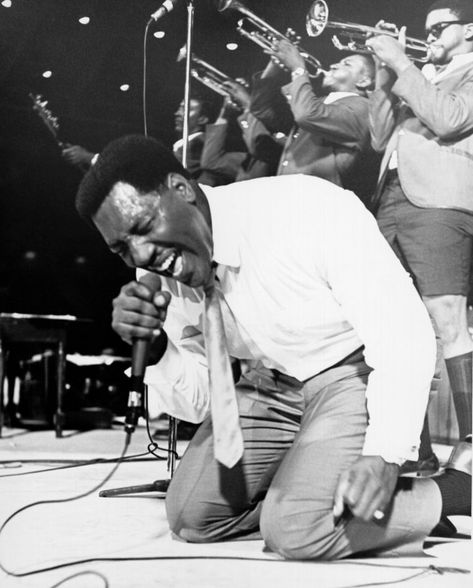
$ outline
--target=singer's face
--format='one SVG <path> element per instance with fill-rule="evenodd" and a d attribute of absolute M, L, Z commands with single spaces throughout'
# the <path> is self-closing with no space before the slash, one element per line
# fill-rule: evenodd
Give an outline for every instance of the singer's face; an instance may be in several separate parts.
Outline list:
<path fill-rule="evenodd" d="M 132 186 L 124 182 L 117 182 L 94 216 L 93 221 L 102 235 L 111 251 L 120 255 L 128 266 L 142 268 L 176 280 L 192 287 L 204 286 L 208 282 L 211 271 L 213 243 L 210 225 L 205 216 L 196 204 L 196 189 L 193 184 L 178 174 L 169 174 L 166 186 L 150 193 L 141 194 Z"/>

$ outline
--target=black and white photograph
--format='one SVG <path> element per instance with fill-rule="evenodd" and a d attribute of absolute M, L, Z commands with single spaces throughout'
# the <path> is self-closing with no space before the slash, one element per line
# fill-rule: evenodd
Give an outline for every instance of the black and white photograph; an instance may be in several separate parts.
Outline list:
<path fill-rule="evenodd" d="M 4 588 L 349 588 L 402 585 L 417 588 L 470 588 L 472 565 L 473 196 L 473 0 L 0 0 L 0 585 Z"/>

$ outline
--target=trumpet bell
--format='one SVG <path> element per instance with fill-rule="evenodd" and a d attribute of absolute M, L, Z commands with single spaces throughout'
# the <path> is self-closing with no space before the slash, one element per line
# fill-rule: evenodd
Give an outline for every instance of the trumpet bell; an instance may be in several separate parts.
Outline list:
<path fill-rule="evenodd" d="M 244 17 L 238 21 L 237 31 L 242 35 L 266 50 L 271 50 L 274 42 L 283 40 L 288 41 L 293 45 L 297 47 L 306 64 L 306 68 L 310 77 L 314 78 L 320 75 L 322 67 L 319 61 L 309 53 L 299 46 L 300 39 L 294 31 L 288 29 L 288 33 L 284 35 L 261 18 L 248 9 L 243 3 L 238 0 L 217 0 L 217 9 L 221 12 L 228 9 L 234 9 L 241 13 Z"/>
<path fill-rule="evenodd" d="M 325 29 L 328 21 L 329 11 L 327 4 L 324 0 L 315 0 L 312 4 L 306 16 L 306 30 L 309 37 L 318 37 Z"/>
<path fill-rule="evenodd" d="M 306 26 L 307 34 L 312 37 L 317 37 L 327 29 L 335 30 L 339 34 L 332 37 L 332 41 L 337 49 L 359 53 L 368 53 L 372 52 L 365 45 L 367 38 L 373 35 L 386 35 L 398 38 L 398 33 L 378 28 L 341 20 L 337 21 L 329 19 L 329 9 L 326 0 L 315 0 L 312 4 L 306 16 Z M 430 54 L 428 44 L 422 40 L 412 37 L 406 37 L 406 53 L 413 60 L 422 63 L 426 63 L 429 59 Z"/>
<path fill-rule="evenodd" d="M 237 1 L 239 0 L 218 0 L 217 3 L 217 9 L 220 13 L 230 8 L 237 9 L 242 7 L 242 5 Z"/>

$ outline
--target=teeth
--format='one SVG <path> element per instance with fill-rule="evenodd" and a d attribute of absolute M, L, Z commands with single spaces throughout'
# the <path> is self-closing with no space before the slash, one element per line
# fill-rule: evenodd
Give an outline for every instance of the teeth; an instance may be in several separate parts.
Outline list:
<path fill-rule="evenodd" d="M 173 272 L 173 277 L 177 277 L 180 273 L 182 271 L 183 265 L 182 255 L 179 255 L 176 260 Z"/>
<path fill-rule="evenodd" d="M 159 271 L 165 271 L 171 266 L 174 261 L 176 257 L 176 252 L 173 252 L 173 253 L 169 255 L 157 269 Z"/>

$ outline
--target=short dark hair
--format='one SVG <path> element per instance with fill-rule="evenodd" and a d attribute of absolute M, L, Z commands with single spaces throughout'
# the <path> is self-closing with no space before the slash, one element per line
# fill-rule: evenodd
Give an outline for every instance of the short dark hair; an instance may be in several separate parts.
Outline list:
<path fill-rule="evenodd" d="M 91 219 L 101 205 L 116 183 L 121 181 L 130 184 L 143 194 L 153 191 L 163 185 L 168 174 L 173 172 L 178 173 L 189 179 L 190 175 L 169 149 L 156 139 L 139 135 L 128 135 L 110 142 L 98 157 L 97 162 L 88 171 L 80 183 L 76 198 L 76 207 L 80 215 L 86 219 Z"/>
<path fill-rule="evenodd" d="M 428 9 L 427 14 L 435 10 L 447 9 L 456 15 L 459 20 L 469 21 L 473 22 L 473 4 L 472 0 L 436 0 Z"/>
<path fill-rule="evenodd" d="M 366 96 L 366 92 L 374 88 L 375 80 L 376 68 L 374 59 L 372 55 L 368 53 L 359 52 L 351 54 L 358 57 L 363 61 L 365 71 L 367 75 L 371 81 L 370 85 L 363 90 L 363 92 Z"/>

